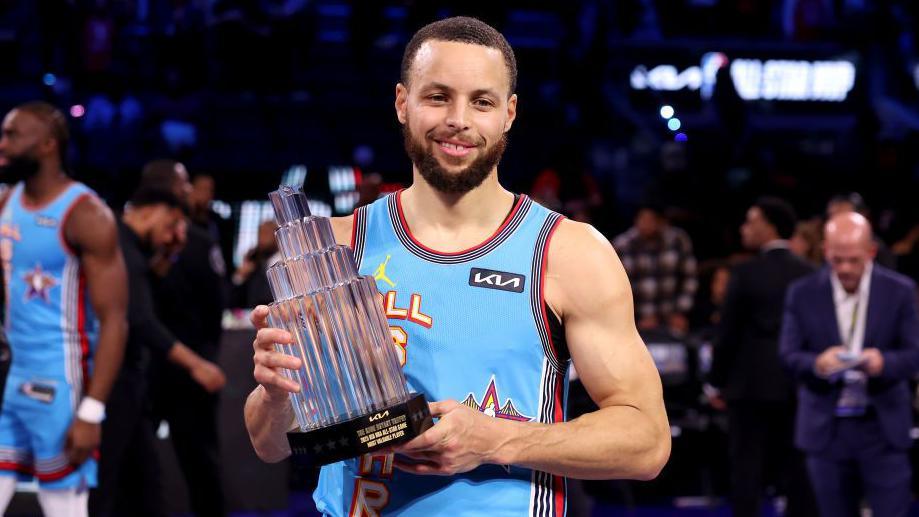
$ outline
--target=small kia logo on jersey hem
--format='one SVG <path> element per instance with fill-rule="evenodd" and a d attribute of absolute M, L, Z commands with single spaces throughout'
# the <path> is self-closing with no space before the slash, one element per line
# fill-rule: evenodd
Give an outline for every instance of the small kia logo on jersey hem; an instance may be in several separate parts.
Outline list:
<path fill-rule="evenodd" d="M 525 276 L 520 274 L 491 270 L 476 268 L 471 268 L 468 284 L 473 287 L 479 287 L 499 290 L 520 293 L 524 292 L 525 280 Z"/>

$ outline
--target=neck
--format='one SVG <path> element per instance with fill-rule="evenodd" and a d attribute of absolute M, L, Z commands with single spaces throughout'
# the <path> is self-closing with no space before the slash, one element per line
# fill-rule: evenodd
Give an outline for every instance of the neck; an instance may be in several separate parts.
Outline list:
<path fill-rule="evenodd" d="M 33 176 L 24 181 L 24 192 L 26 200 L 30 203 L 40 205 L 52 200 L 65 189 L 70 182 L 70 180 L 57 162 L 43 162 L 38 172 Z"/>
<path fill-rule="evenodd" d="M 419 229 L 421 225 L 446 229 L 457 229 L 468 226 L 481 226 L 495 228 L 502 223 L 513 202 L 513 195 L 498 183 L 496 171 L 492 172 L 481 185 L 470 191 L 462 194 L 443 193 L 430 186 L 422 177 L 416 167 L 413 172 L 414 180 L 412 185 L 402 193 L 401 202 L 409 226 Z"/>

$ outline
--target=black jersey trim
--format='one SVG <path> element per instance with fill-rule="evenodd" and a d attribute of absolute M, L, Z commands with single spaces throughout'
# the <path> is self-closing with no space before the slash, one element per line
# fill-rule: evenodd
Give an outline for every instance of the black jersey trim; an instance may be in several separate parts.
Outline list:
<path fill-rule="evenodd" d="M 560 371 L 567 367 L 566 361 L 567 357 L 567 346 L 565 351 L 560 350 L 561 343 L 554 343 L 553 334 L 544 297 L 543 289 L 544 274 L 548 245 L 551 236 L 563 217 L 559 214 L 552 212 L 546 219 L 539 233 L 536 243 L 532 261 L 531 276 L 532 280 L 531 287 L 531 307 L 534 320 L 546 356 L 555 370 Z"/>
<path fill-rule="evenodd" d="M 352 229 L 352 237 L 351 241 L 354 259 L 357 267 L 359 269 L 362 261 L 366 239 L 367 217 L 367 205 L 358 208 L 354 212 L 354 219 Z"/>

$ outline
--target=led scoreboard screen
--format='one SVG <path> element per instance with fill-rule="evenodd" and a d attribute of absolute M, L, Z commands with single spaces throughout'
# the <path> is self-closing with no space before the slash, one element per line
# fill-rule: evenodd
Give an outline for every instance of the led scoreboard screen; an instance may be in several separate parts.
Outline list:
<path fill-rule="evenodd" d="M 641 107 L 659 105 L 663 102 L 678 104 L 684 109 L 695 110 L 722 93 L 722 89 L 733 88 L 739 98 L 751 105 L 783 113 L 848 110 L 858 94 L 859 84 L 858 55 L 850 52 L 819 52 L 801 49 L 696 51 L 687 49 L 656 49 L 644 48 L 628 52 L 629 58 L 617 68 L 626 76 L 619 79 L 625 83 L 632 103 Z"/>

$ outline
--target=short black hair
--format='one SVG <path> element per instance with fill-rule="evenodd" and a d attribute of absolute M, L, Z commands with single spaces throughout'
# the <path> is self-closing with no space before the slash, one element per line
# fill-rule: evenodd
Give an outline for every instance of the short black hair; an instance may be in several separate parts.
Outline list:
<path fill-rule="evenodd" d="M 180 162 L 169 159 L 158 159 L 147 162 L 143 167 L 141 174 L 141 184 L 146 185 L 170 185 L 177 180 L 176 167 Z"/>
<path fill-rule="evenodd" d="M 59 109 L 49 103 L 42 101 L 31 101 L 16 106 L 15 110 L 29 113 L 42 121 L 48 128 L 52 138 L 57 142 L 59 158 L 63 167 L 67 162 L 67 152 L 70 138 L 70 134 L 66 117 Z"/>
<path fill-rule="evenodd" d="M 644 199 L 637 207 L 635 215 L 643 211 L 649 211 L 661 218 L 665 218 L 666 216 L 667 208 L 665 204 L 657 200 L 651 199 Z"/>
<path fill-rule="evenodd" d="M 512 48 L 504 36 L 491 26 L 484 22 L 475 18 L 459 16 L 445 19 L 428 24 L 417 31 L 406 46 L 401 63 L 400 80 L 404 85 L 409 86 L 409 73 L 415 57 L 421 45 L 430 40 L 450 42 L 459 42 L 483 46 L 500 50 L 503 55 L 508 72 L 510 90 L 508 94 L 512 94 L 516 91 L 517 77 L 517 68 L 515 56 Z"/>
<path fill-rule="evenodd" d="M 775 228 L 779 238 L 784 239 L 790 239 L 794 233 L 797 222 L 797 216 L 795 210 L 789 203 L 782 199 L 776 197 L 766 196 L 760 198 L 754 202 L 753 206 L 759 209 L 766 221 Z"/>
<path fill-rule="evenodd" d="M 178 197 L 170 187 L 161 185 L 141 184 L 133 194 L 129 202 L 132 207 L 140 207 L 164 204 L 171 208 L 179 208 L 185 211 L 185 205 L 182 200 Z"/>

